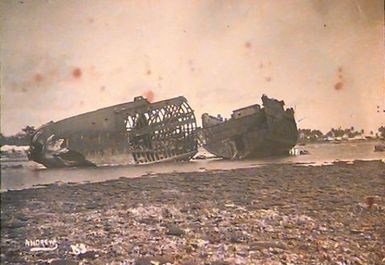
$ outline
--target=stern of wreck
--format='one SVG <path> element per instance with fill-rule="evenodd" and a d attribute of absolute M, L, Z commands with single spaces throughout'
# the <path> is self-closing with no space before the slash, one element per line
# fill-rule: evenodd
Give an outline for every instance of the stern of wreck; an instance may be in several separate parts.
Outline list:
<path fill-rule="evenodd" d="M 284 106 L 285 105 L 284 101 L 280 101 L 275 99 L 269 98 L 265 95 L 263 95 L 262 98 L 264 108 L 263 109 L 265 114 L 267 130 L 265 138 L 266 142 L 266 149 L 270 149 L 272 154 L 287 154 L 289 150 L 295 146 L 298 140 L 298 130 L 296 122 L 293 108 L 289 108 L 285 109 Z"/>
<path fill-rule="evenodd" d="M 288 154 L 289 150 L 297 143 L 298 136 L 298 132 L 293 109 L 284 109 L 284 102 L 269 98 L 264 95 L 262 97 L 263 107 L 257 104 L 235 110 L 233 112 L 230 119 L 226 120 L 220 116 L 216 117 L 205 114 L 202 115 L 202 129 L 200 138 L 204 148 L 211 153 L 222 158 L 233 159 L 239 159 L 262 156 L 266 156 Z"/>

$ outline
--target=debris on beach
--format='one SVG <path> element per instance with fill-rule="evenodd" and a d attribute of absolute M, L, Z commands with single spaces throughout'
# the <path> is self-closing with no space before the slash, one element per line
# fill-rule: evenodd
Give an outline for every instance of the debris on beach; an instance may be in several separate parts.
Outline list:
<path fill-rule="evenodd" d="M 196 156 L 192 159 L 197 160 L 203 160 L 207 159 L 207 156 L 206 156 L 202 154 Z"/>
<path fill-rule="evenodd" d="M 311 153 L 307 150 L 302 148 L 298 148 L 294 147 L 293 148 L 289 150 L 289 154 L 293 156 L 304 155 L 308 155 Z"/>

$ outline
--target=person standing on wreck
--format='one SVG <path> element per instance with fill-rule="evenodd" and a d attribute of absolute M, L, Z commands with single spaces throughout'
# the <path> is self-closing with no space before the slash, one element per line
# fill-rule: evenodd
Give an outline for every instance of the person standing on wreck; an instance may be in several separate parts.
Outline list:
<path fill-rule="evenodd" d="M 133 141 L 135 145 L 145 148 L 151 149 L 151 138 L 148 132 L 141 134 L 133 137 Z M 136 118 L 137 116 L 135 127 L 134 125 L 135 130 L 138 130 L 143 128 L 148 127 L 148 121 L 144 114 L 142 113 L 137 113 Z"/>

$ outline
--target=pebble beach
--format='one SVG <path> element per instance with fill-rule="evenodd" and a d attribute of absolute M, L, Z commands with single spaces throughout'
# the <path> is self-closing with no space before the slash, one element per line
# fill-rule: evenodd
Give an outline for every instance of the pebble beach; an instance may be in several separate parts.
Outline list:
<path fill-rule="evenodd" d="M 204 170 L 197 172 L 157 174 L 150 174 L 137 178 L 122 178 L 96 183 L 57 183 L 38 188 L 2 192 L 1 231 L 1 264 L 10 264 L 206 264 L 210 265 L 241 264 L 385 264 L 385 163 L 378 161 L 336 162 L 330 165 L 316 166 L 304 166 L 300 164 L 279 164 L 228 170 Z M 35 250 L 38 246 L 52 249 Z"/>

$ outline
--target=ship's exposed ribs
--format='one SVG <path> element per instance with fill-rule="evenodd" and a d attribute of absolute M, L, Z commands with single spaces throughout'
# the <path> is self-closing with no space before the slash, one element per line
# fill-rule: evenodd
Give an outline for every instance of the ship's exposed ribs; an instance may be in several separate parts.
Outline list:
<path fill-rule="evenodd" d="M 157 162 L 165 160 L 177 160 L 190 159 L 197 151 L 197 144 L 195 133 L 197 128 L 194 113 L 184 97 L 180 97 L 152 103 L 141 97 L 137 97 L 134 101 L 113 106 L 82 114 L 56 122 L 52 122 L 38 129 L 31 143 L 30 158 L 49 167 L 81 165 L 86 161 L 111 161 L 119 156 L 120 163 L 126 163 L 143 164 Z M 69 157 L 82 157 L 82 161 L 65 159 Z M 79 156 L 67 156 L 69 152 Z"/>

